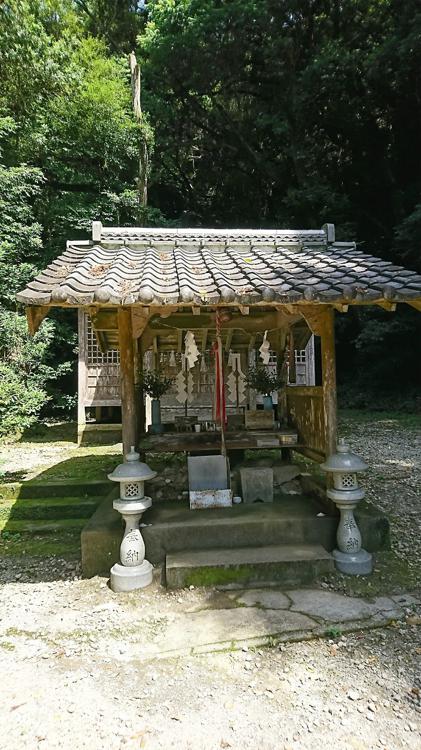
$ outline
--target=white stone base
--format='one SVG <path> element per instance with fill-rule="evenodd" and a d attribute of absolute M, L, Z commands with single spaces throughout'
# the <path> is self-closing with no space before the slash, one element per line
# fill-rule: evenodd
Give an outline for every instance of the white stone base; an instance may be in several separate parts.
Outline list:
<path fill-rule="evenodd" d="M 367 575 L 372 573 L 373 567 L 373 562 L 372 555 L 363 549 L 356 553 L 345 553 L 335 549 L 332 554 L 334 558 L 336 567 L 342 573 L 350 575 Z"/>
<path fill-rule="evenodd" d="M 144 559 L 142 565 L 127 567 L 117 563 L 111 568 L 110 577 L 110 586 L 112 590 L 117 593 L 130 591 L 146 587 L 152 583 L 153 571 L 153 567 L 151 563 Z"/>

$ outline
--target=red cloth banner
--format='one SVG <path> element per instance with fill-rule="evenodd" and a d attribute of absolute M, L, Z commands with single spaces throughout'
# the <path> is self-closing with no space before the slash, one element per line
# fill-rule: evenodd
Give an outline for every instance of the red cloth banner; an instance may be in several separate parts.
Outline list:
<path fill-rule="evenodd" d="M 213 344 L 212 349 L 215 359 L 215 420 L 221 425 L 225 426 L 227 421 L 226 413 L 225 392 L 225 386 L 223 376 L 222 358 L 220 356 L 220 348 L 217 341 Z"/>

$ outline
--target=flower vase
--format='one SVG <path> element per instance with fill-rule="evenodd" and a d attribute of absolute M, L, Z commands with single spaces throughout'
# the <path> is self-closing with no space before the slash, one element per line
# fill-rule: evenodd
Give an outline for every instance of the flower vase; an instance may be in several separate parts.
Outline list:
<path fill-rule="evenodd" d="M 263 409 L 266 410 L 271 410 L 273 409 L 273 405 L 272 396 L 270 395 L 266 395 L 264 396 L 263 397 Z"/>

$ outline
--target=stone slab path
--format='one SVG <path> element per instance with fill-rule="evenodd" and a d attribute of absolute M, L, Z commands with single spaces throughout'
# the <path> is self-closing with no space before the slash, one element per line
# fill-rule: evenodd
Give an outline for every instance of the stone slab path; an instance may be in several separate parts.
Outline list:
<path fill-rule="evenodd" d="M 337 750 L 417 750 L 421 745 L 421 598 L 405 594 L 365 599 L 347 596 L 325 588 L 221 590 L 187 589 L 168 593 L 156 582 L 146 590 L 120 595 L 111 592 L 104 577 L 81 581 L 73 565 L 53 559 L 0 564 L 0 696 L 1 750 L 81 750 L 170 750 L 256 750 L 324 750 L 333 746 Z"/>
<path fill-rule="evenodd" d="M 414 597 L 378 597 L 371 601 L 346 596 L 342 594 L 318 589 L 300 589 L 289 591 L 262 589 L 232 591 L 220 591 L 191 606 L 184 607 L 184 611 L 167 615 L 157 633 L 145 638 L 133 648 L 132 654 L 141 659 L 160 658 L 191 655 L 208 652 L 279 643 L 329 635 L 333 632 L 348 632 L 387 625 L 392 621 L 403 616 L 408 603 L 420 604 Z"/>

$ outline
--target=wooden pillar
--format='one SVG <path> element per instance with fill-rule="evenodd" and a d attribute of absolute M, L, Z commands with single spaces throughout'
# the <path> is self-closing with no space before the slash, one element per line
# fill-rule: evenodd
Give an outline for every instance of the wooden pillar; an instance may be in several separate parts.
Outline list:
<path fill-rule="evenodd" d="M 87 378 L 86 353 L 87 347 L 86 335 L 85 313 L 80 307 L 78 310 L 78 395 L 77 418 L 77 435 L 78 445 L 81 442 L 86 424 L 85 402 L 86 398 Z"/>
<path fill-rule="evenodd" d="M 337 412 L 336 379 L 335 339 L 334 324 L 334 312 L 333 308 L 325 308 L 321 316 L 321 325 L 320 329 L 321 341 L 322 375 L 324 422 L 324 443 L 326 456 L 336 452 L 337 440 Z"/>
<path fill-rule="evenodd" d="M 135 368 L 134 345 L 131 310 L 127 308 L 118 308 L 117 317 L 118 321 L 120 360 L 121 400 L 123 454 L 129 453 L 131 445 L 137 447 L 136 401 L 135 382 Z"/>

